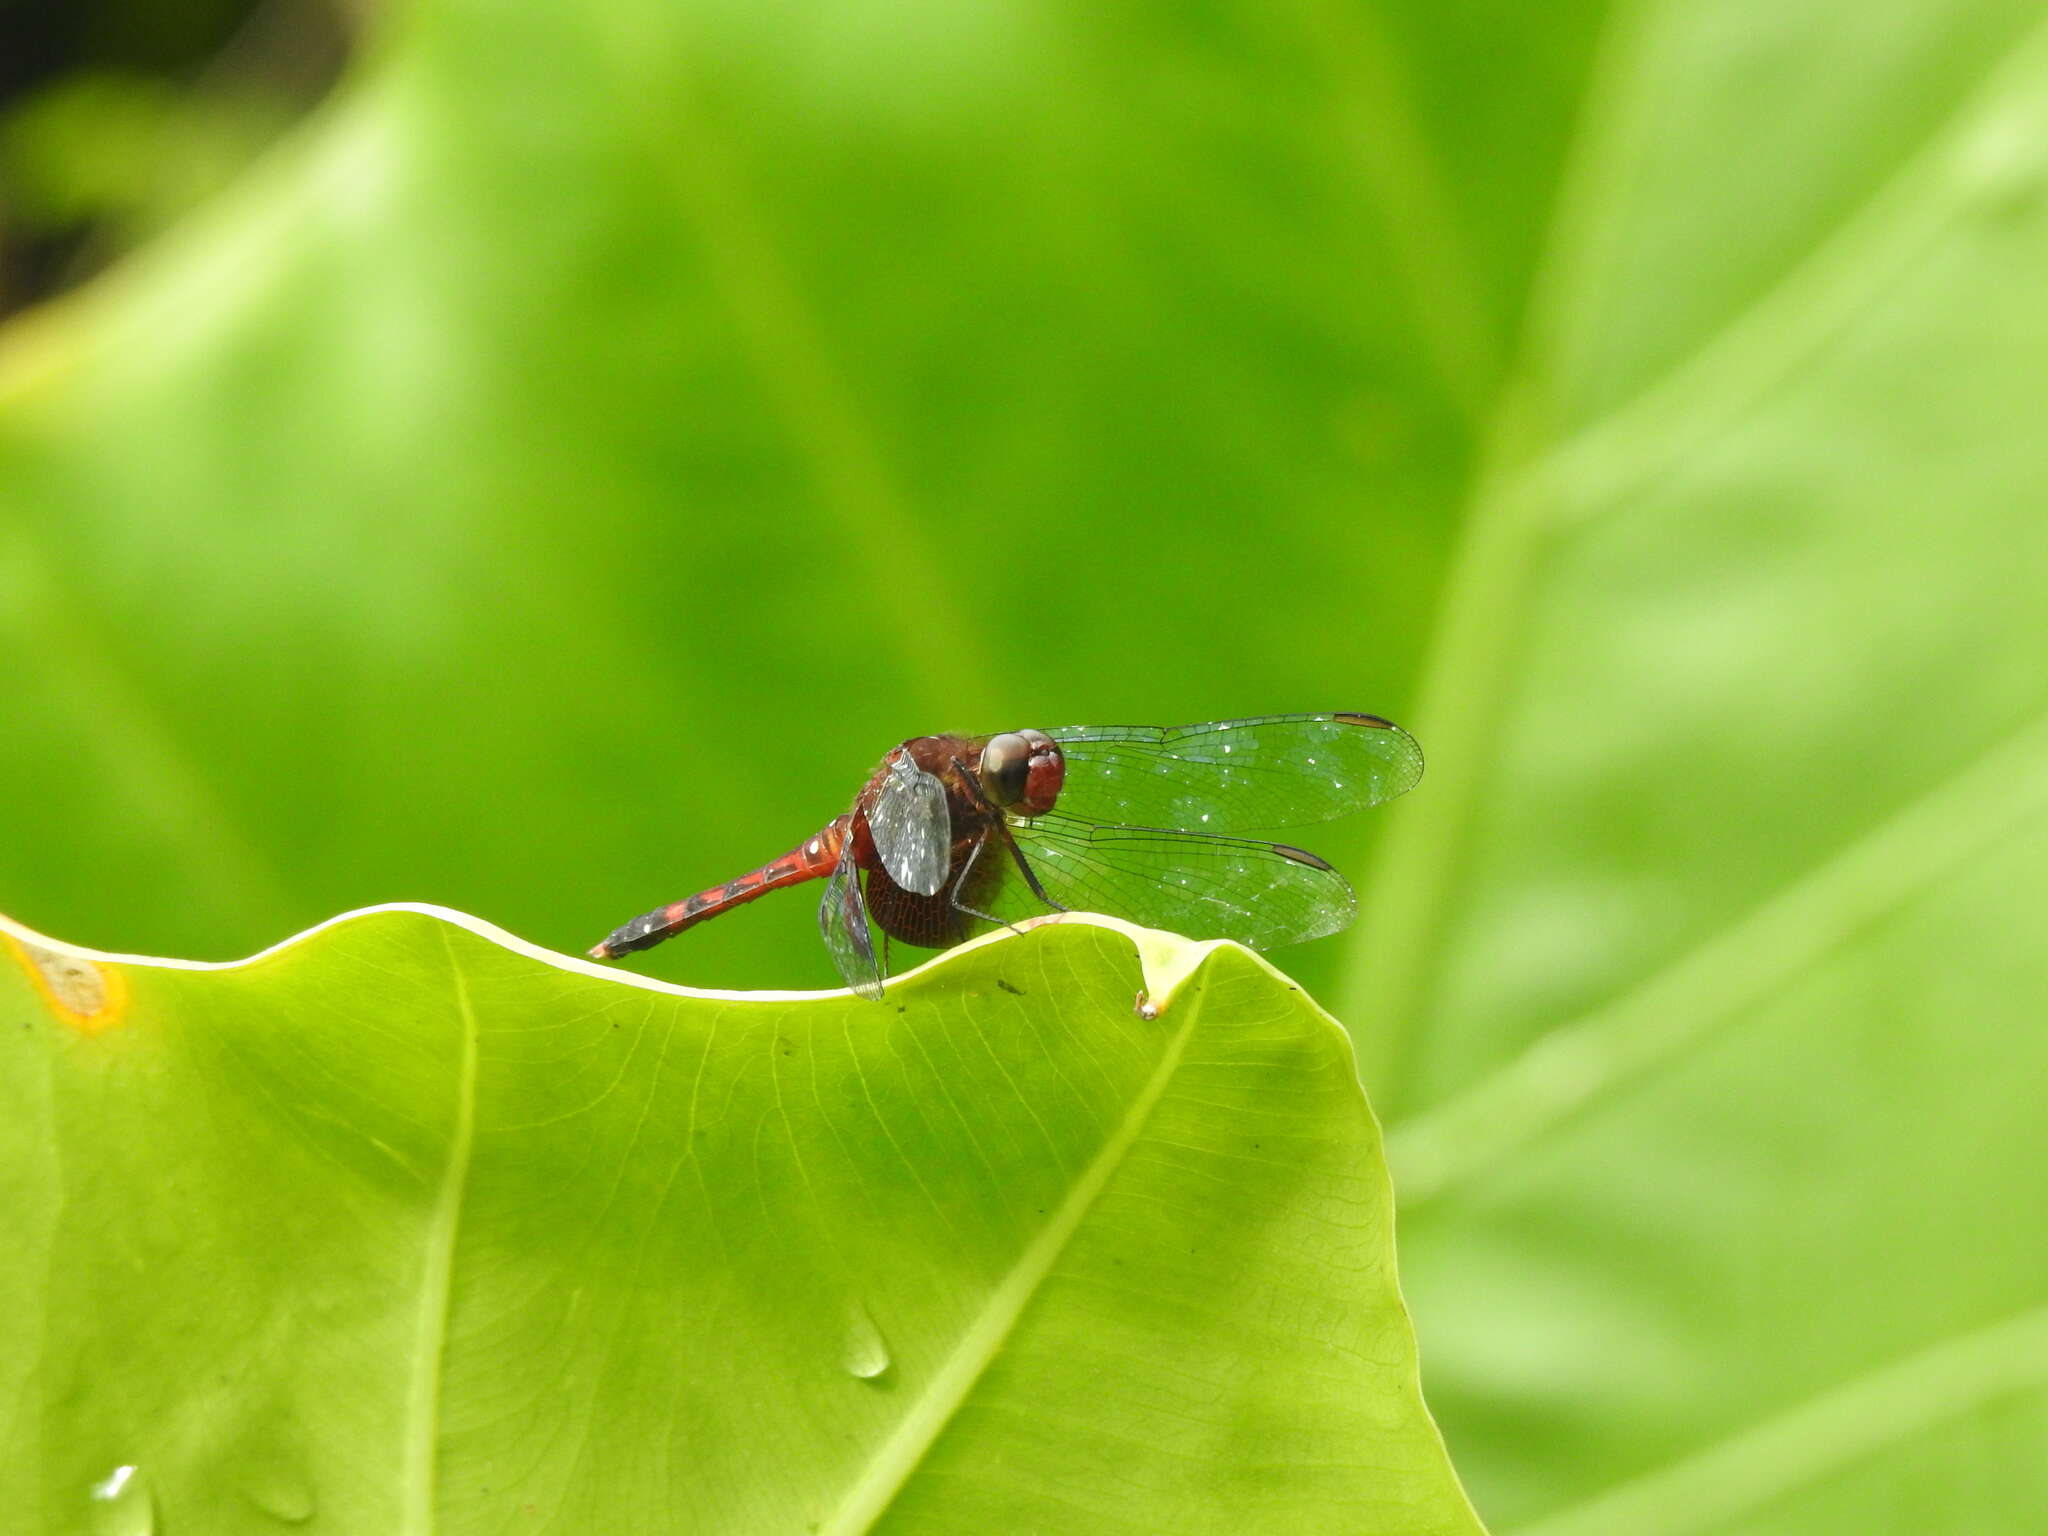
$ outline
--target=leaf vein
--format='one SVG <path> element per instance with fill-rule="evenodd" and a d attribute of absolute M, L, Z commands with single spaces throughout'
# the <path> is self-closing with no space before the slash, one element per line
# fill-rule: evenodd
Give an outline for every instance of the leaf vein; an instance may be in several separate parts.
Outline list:
<path fill-rule="evenodd" d="M 1125 1117 L 1069 1191 L 1068 1196 L 992 1292 L 982 1310 L 830 1518 L 819 1526 L 819 1536 L 849 1536 L 874 1529 L 924 1461 L 1003 1345 L 1145 1127 L 1175 1075 L 1201 1015 L 1202 999 L 1199 993 L 1184 1008 L 1182 1020 L 1162 1052 L 1159 1063 L 1132 1102 Z"/>
<path fill-rule="evenodd" d="M 1899 1442 L 2009 1395 L 2048 1386 L 2048 1306 L 1933 1345 L 1903 1360 L 1881 1365 L 1770 1420 L 1738 1431 L 1677 1462 L 1639 1477 L 1522 1529 L 1517 1536 L 1632 1536 L 1647 1529 L 1674 1536 L 1719 1530 L 1772 1500 Z"/>
<path fill-rule="evenodd" d="M 410 1387 L 406 1429 L 403 1530 L 406 1536 L 430 1536 L 436 1525 L 436 1464 L 440 1427 L 441 1393 L 453 1285 L 454 1257 L 473 1150 L 478 1063 L 478 1031 L 464 973 L 447 930 L 440 934 L 447 954 L 461 1036 L 454 1121 L 444 1173 L 427 1232 L 413 1378 Z"/>
<path fill-rule="evenodd" d="M 1714 1025 L 1785 988 L 1805 970 L 2048 808 L 2048 716 L 2042 716 L 1764 902 L 1746 918 L 1724 927 L 1628 991 L 1577 1020 L 1552 1028 L 1505 1068 L 1389 1135 L 1388 1152 L 1405 1211 L 1494 1166 L 1592 1104 L 1644 1079 L 1649 1069 L 1707 1040 Z"/>

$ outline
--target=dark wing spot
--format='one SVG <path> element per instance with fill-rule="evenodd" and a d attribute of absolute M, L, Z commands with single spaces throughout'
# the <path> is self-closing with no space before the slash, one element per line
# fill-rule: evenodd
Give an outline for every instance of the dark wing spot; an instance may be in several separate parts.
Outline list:
<path fill-rule="evenodd" d="M 1372 728 L 1393 729 L 1393 723 L 1381 717 L 1365 713 L 1345 712 L 1337 712 L 1332 717 L 1335 721 Z"/>
<path fill-rule="evenodd" d="M 1334 867 L 1320 857 L 1301 849 L 1287 845 L 1274 844 L 1274 851 L 1293 861 L 1318 870 L 1334 872 Z"/>

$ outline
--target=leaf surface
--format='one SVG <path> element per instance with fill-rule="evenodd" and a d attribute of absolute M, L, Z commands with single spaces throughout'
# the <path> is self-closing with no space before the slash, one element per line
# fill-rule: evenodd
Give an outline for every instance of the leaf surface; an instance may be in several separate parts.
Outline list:
<path fill-rule="evenodd" d="M 1551 1536 L 1955 1530 L 2037 1536 L 2048 1419 L 2040 1115 L 2044 553 L 2038 392 L 2047 352 L 2042 20 L 2026 0 L 1516 6 L 1292 3 L 1122 9 L 426 0 L 394 22 L 348 92 L 250 184 L 77 302 L 16 327 L 0 349 L 0 905 L 43 928 L 126 949 L 227 956 L 348 906 L 420 894 L 578 950 L 630 914 L 759 864 L 839 813 L 886 747 L 914 732 L 1362 707 L 1414 727 L 1432 764 L 1414 796 L 1307 842 L 1355 878 L 1384 826 L 1359 932 L 1286 958 L 1354 1026 L 1373 1101 L 1388 1113 L 1432 1402 L 1488 1516 Z M 827 979 L 805 902 L 754 905 L 650 957 L 657 973 L 727 984 Z"/>
<path fill-rule="evenodd" d="M 348 916 L 245 963 L 216 968 L 89 956 L 17 931 L 0 941 L 5 1156 L 18 1222 L 0 1277 L 8 1317 L 6 1480 L 53 1531 L 85 1528 L 94 1490 L 125 1466 L 166 1527 L 253 1533 L 312 1516 L 334 1531 L 674 1530 L 696 1532 L 1235 1531 L 1477 1532 L 1419 1397 L 1411 1334 L 1394 1279 L 1387 1179 L 1343 1033 L 1293 986 L 1243 951 L 1073 921 L 974 947 L 893 983 L 881 1005 L 842 994 L 696 995 L 550 956 L 449 913 L 391 909 Z"/>
<path fill-rule="evenodd" d="M 2048 1077 L 2041 914 L 2048 911 L 2048 524 L 2031 397 L 2048 351 L 2048 308 L 2035 275 L 2048 259 L 2048 36 L 2034 7 L 1916 4 L 1867 29 L 1831 5 L 1616 8 L 1585 109 L 1530 326 L 1450 585 L 1417 726 L 1433 770 L 1367 901 L 1351 1009 L 1390 1142 L 1434 1403 L 1491 1522 L 1548 1536 L 1770 1536 L 1901 1528 L 2023 1533 L 2038 1526 L 2048 1405 L 2048 1245 L 2048 1151 L 2037 1086 Z"/>

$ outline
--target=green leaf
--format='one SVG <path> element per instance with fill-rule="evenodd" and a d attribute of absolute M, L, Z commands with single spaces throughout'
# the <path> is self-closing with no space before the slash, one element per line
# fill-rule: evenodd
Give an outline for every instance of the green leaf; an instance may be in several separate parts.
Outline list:
<path fill-rule="evenodd" d="M 108 947 L 231 956 L 340 909 L 408 894 L 454 903 L 566 948 L 795 844 L 836 812 L 889 744 L 930 727 L 1192 720 L 1286 708 L 1365 707 L 1414 727 L 1432 763 L 1416 795 L 1309 845 L 1371 879 L 1360 934 L 1288 957 L 1354 1028 L 1375 1103 L 1390 1112 L 1408 1272 L 1436 1406 L 1481 1506 L 1505 1529 L 1806 1536 L 1904 1527 L 2036 1536 L 2048 1409 L 2041 925 L 2046 505 L 2037 405 L 2048 349 L 2043 23 L 2028 0 L 1741 0 L 1713 6 L 1279 3 L 1110 7 L 415 0 L 325 114 L 244 186 L 91 293 L 14 328 L 0 349 L 0 907 Z M 765 900 L 649 957 L 657 973 L 717 984 L 813 985 L 830 976 L 806 913 Z"/>
<path fill-rule="evenodd" d="M 2048 356 L 2048 28 L 2030 5 L 1907 5 L 1873 28 L 1837 4 L 1617 8 L 1585 108 L 1529 326 L 1450 583 L 1417 725 L 1433 777 L 1376 875 L 1349 997 L 1403 1203 L 1404 1254 L 1437 1408 L 1481 1507 L 1501 1529 L 1551 1536 L 1794 1536 L 1893 1529 L 2026 1533 L 2040 1528 L 2048 1407 L 2048 1118 L 2042 918 L 2048 897 L 2048 520 L 2034 396 Z"/>
<path fill-rule="evenodd" d="M 387 909 L 350 915 L 243 963 L 215 967 L 94 955 L 15 931 L 0 940 L 0 1153 L 13 1229 L 0 1275 L 10 1346 L 0 1357 L 5 1482 L 51 1532 L 83 1527 L 96 1489 L 154 1503 L 166 1530 L 265 1531 L 312 1516 L 334 1531 L 632 1530 L 726 1531 L 1477 1532 L 1419 1396 L 1412 1339 L 1394 1277 L 1387 1178 L 1344 1034 L 1295 987 L 1247 952 L 1086 921 L 975 944 L 892 984 L 880 1005 L 841 994 L 697 994 L 544 953 L 451 912 Z"/>

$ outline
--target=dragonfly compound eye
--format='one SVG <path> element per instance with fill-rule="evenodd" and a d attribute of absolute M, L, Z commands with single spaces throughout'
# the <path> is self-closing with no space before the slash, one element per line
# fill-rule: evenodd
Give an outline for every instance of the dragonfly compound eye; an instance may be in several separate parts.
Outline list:
<path fill-rule="evenodd" d="M 1035 729 L 1019 733 L 1028 744 L 1031 751 L 1022 800 L 1014 808 L 1020 815 L 1031 816 L 1044 814 L 1053 808 L 1064 781 L 1064 761 L 1060 748 L 1050 737 Z"/>
<path fill-rule="evenodd" d="M 1032 744 L 1020 733 L 1003 733 L 990 738 L 983 748 L 978 766 L 978 775 L 983 790 L 992 804 L 1006 809 L 1014 806 L 1025 796 L 1033 751 Z"/>

